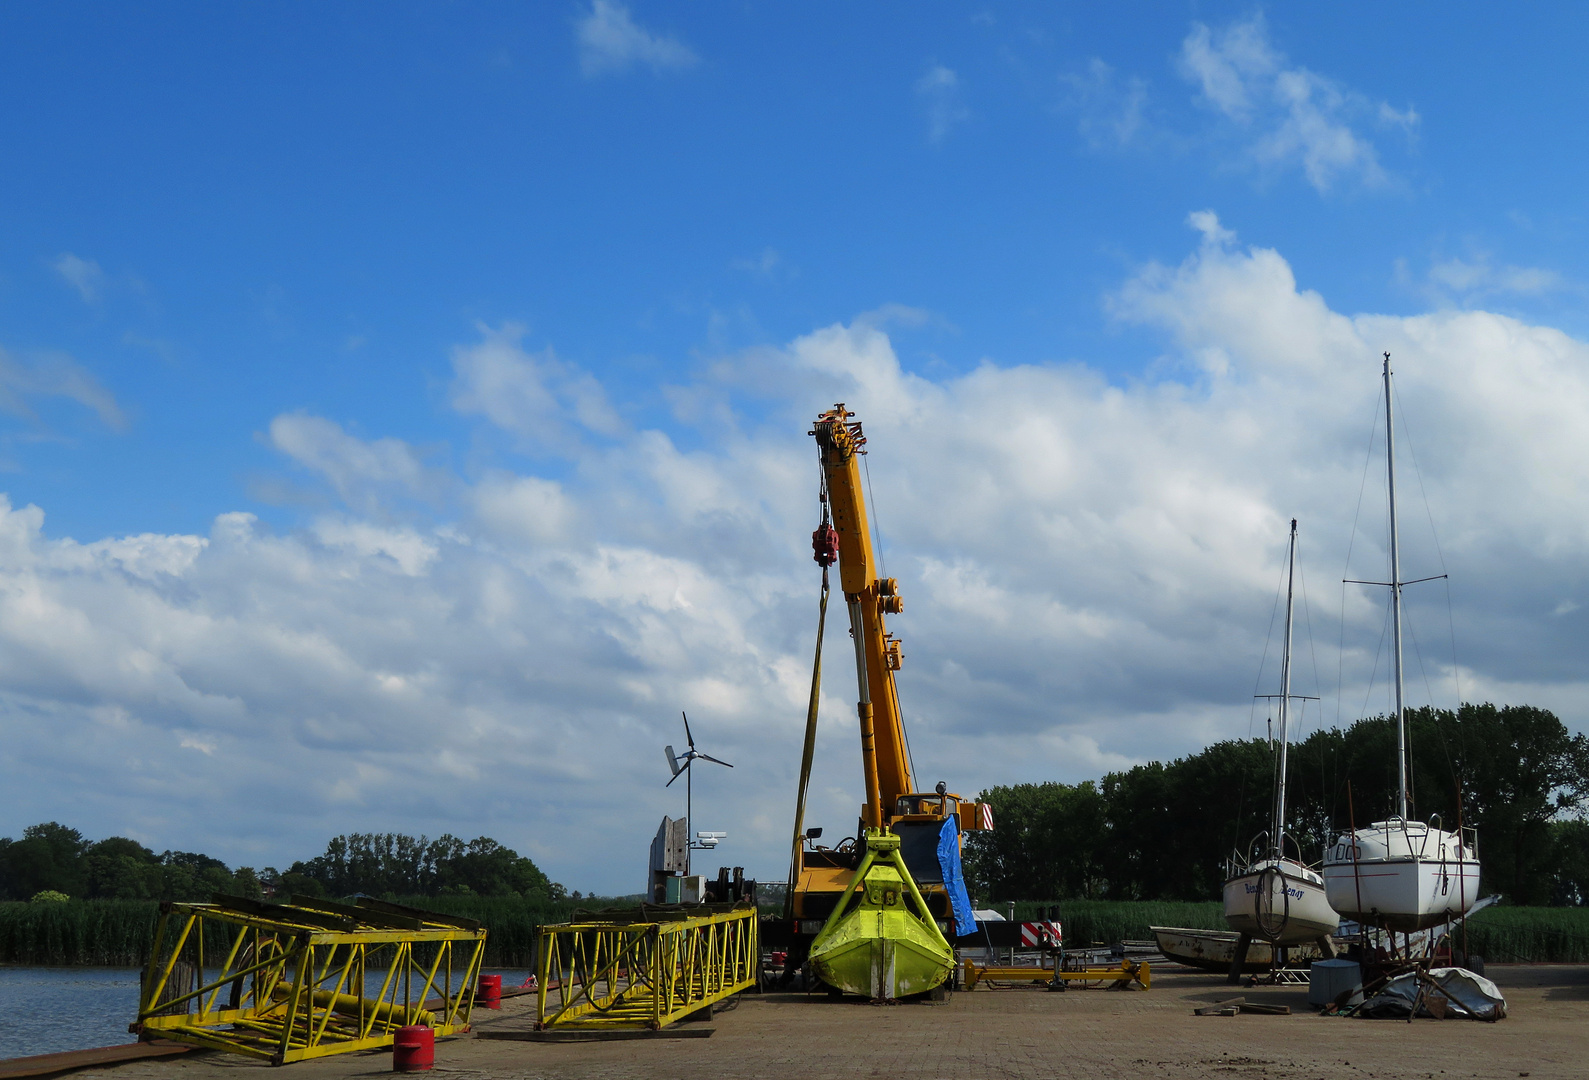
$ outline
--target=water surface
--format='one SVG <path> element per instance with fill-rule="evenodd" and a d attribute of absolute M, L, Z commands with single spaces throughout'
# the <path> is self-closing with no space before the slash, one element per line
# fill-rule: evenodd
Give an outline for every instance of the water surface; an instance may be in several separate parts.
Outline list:
<path fill-rule="evenodd" d="M 137 969 L 78 967 L 0 967 L 0 1059 L 135 1042 L 126 1027 L 136 1018 L 140 977 Z"/>

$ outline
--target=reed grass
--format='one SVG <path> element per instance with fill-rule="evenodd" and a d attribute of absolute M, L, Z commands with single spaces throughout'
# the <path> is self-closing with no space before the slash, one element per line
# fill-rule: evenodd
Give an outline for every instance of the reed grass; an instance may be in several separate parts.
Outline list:
<path fill-rule="evenodd" d="M 155 901 L 74 900 L 66 903 L 0 902 L 0 963 L 36 966 L 76 965 L 134 967 L 147 963 L 159 907 Z M 1467 950 L 1493 963 L 1589 962 L 1589 907 L 1512 907 L 1497 905 L 1479 913 L 1469 920 Z M 480 920 L 488 929 L 485 963 L 488 967 L 528 968 L 532 965 L 539 926 L 569 920 L 576 910 L 632 905 L 633 898 L 550 901 L 534 897 L 403 897 L 403 902 L 433 911 Z M 1016 918 L 1025 922 L 1041 918 L 1057 902 L 1067 945 L 1072 947 L 1151 938 L 1151 925 L 1224 930 L 1225 926 L 1218 902 L 1118 901 L 1017 902 Z"/>
<path fill-rule="evenodd" d="M 120 900 L 73 901 L 62 903 L 0 902 L 0 963 L 48 966 L 77 965 L 136 967 L 146 962 L 152 946 L 159 905 L 157 901 Z"/>
<path fill-rule="evenodd" d="M 1107 945 L 1124 940 L 1151 940 L 1150 925 L 1202 929 L 1226 929 L 1221 903 L 1215 902 L 1135 901 L 1071 900 L 1062 902 L 1016 902 L 1015 907 L 1017 921 L 1034 921 L 1044 918 L 1049 908 L 1057 905 L 1067 947 L 1082 947 L 1094 944 Z"/>
<path fill-rule="evenodd" d="M 1467 951 L 1484 957 L 1487 962 L 1511 962 L 1534 963 L 1550 962 L 1589 963 L 1589 907 L 1511 907 L 1496 905 L 1479 912 L 1467 922 Z"/>

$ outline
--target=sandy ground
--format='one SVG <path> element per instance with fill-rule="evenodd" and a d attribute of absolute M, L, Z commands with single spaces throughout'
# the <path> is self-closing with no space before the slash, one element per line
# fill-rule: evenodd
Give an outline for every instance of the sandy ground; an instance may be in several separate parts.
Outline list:
<path fill-rule="evenodd" d="M 1495 1024 L 1459 1020 L 1377 1021 L 1318 1017 L 1306 1004 L 1306 987 L 1232 991 L 1218 976 L 1155 971 L 1150 992 L 1075 990 L 1061 994 L 1025 989 L 985 989 L 955 994 L 947 1002 L 886 1007 L 800 995 L 745 995 L 740 1004 L 710 1019 L 711 1038 L 556 1044 L 465 1038 L 439 1042 L 433 1075 L 477 1078 L 797 1078 L 909 1077 L 913 1080 L 1024 1077 L 1286 1077 L 1298 1080 L 1380 1077 L 1529 1077 L 1535 1080 L 1589 1076 L 1589 965 L 1491 967 L 1489 974 L 1507 994 L 1510 1016 Z M 205 1054 L 75 1074 L 129 1080 L 145 1077 L 205 1080 L 265 1075 L 270 1066 L 234 1056 Z M 336 1056 L 287 1066 L 282 1074 L 306 1079 L 390 1075 L 390 1051 Z M 1291 1005 L 1291 1016 L 1195 1017 L 1193 1008 L 1240 993 L 1250 1000 Z M 528 1028 L 533 1017 L 533 997 L 509 1000 L 500 1013 L 476 1013 L 477 1029 Z"/>

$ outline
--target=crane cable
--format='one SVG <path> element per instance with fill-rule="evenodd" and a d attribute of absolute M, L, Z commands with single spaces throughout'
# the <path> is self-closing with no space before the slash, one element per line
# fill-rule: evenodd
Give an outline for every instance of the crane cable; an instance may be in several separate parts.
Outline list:
<path fill-rule="evenodd" d="M 785 916 L 793 919 L 793 907 L 803 830 L 803 818 L 815 747 L 820 691 L 822 650 L 829 593 L 829 565 L 822 561 L 822 552 L 818 551 L 817 560 L 822 566 L 822 579 L 819 608 L 819 619 L 798 789 L 792 841 L 788 886 L 785 898 Z M 831 528 L 825 490 L 822 502 L 822 524 L 818 534 Z"/>

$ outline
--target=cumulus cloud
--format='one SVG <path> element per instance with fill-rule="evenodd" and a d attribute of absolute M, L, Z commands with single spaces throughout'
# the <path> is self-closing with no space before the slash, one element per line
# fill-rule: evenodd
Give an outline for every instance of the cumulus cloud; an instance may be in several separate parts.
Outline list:
<path fill-rule="evenodd" d="M 929 142 L 940 144 L 955 127 L 970 118 L 970 112 L 963 102 L 959 76 L 951 69 L 939 64 L 933 64 L 916 82 L 915 91 L 926 112 Z"/>
<path fill-rule="evenodd" d="M 415 496 L 433 495 L 444 480 L 425 466 L 412 446 L 401 440 L 389 437 L 371 441 L 356 438 L 332 420 L 301 413 L 276 416 L 269 428 L 269 443 L 278 451 L 325 479 L 344 500 L 368 508 L 381 489 L 396 489 Z"/>
<path fill-rule="evenodd" d="M 82 258 L 66 251 L 55 258 L 50 266 L 70 285 L 77 291 L 85 302 L 92 303 L 98 301 L 105 274 L 96 261 Z"/>
<path fill-rule="evenodd" d="M 1383 573 L 1382 525 L 1359 523 L 1351 566 L 1346 562 L 1385 350 L 1396 359 L 1407 441 L 1404 573 L 1451 573 L 1459 667 L 1445 654 L 1444 585 L 1409 591 L 1409 661 L 1447 705 L 1455 675 L 1464 697 L 1541 703 L 1581 727 L 1589 514 L 1578 497 L 1589 482 L 1589 346 L 1557 330 L 1486 312 L 1445 309 L 1410 317 L 1341 313 L 1298 280 L 1281 252 L 1246 244 L 1212 211 L 1197 212 L 1181 262 L 1141 266 L 1110 295 L 1112 317 L 1161 334 L 1166 354 L 1147 377 L 1119 382 L 1083 365 L 988 364 L 938 380 L 903 369 L 881 319 L 855 319 L 710 364 L 688 390 L 720 400 L 728 421 L 692 429 L 687 446 L 661 428 L 626 426 L 578 402 L 602 386 L 579 366 L 494 331 L 454 352 L 456 407 L 481 421 L 481 438 L 571 435 L 535 467 L 457 476 L 449 511 L 400 503 L 419 466 L 407 446 L 292 413 L 271 429 L 272 446 L 353 494 L 342 507 L 280 534 L 246 513 L 222 514 L 204 535 L 143 535 L 85 543 L 48 535 L 40 508 L 0 502 L 0 814 L 17 823 L 52 817 L 259 864 L 304 855 L 331 833 L 353 828 L 491 834 L 532 855 L 573 888 L 633 891 L 656 819 L 681 811 L 660 756 L 685 708 L 700 740 L 736 766 L 696 785 L 698 825 L 730 832 L 720 858 L 771 878 L 782 872 L 815 628 L 817 575 L 807 544 L 819 507 L 811 417 L 841 399 L 865 422 L 880 546 L 904 596 L 902 693 L 919 779 L 969 793 L 995 783 L 1086 776 L 1250 732 L 1250 702 L 1292 515 L 1300 518 L 1312 648 L 1299 660 L 1298 691 L 1326 696 L 1324 721 L 1335 720 L 1335 641 L 1344 639 L 1342 713 L 1385 708 L 1382 593 L 1338 582 Z M 845 652 L 829 651 L 811 822 L 853 822 L 862 789 Z M 1425 491 L 1444 549 L 1431 544 L 1417 491 Z"/>
<path fill-rule="evenodd" d="M 621 72 L 637 65 L 645 65 L 657 73 L 687 68 L 698 62 L 696 54 L 677 38 L 647 30 L 636 23 L 625 5 L 608 0 L 593 0 L 590 11 L 576 23 L 576 33 L 582 73 L 587 77 Z"/>
<path fill-rule="evenodd" d="M 599 383 L 584 370 L 557 357 L 552 348 L 533 355 L 522 348 L 523 327 L 514 323 L 496 329 L 480 326 L 483 339 L 479 344 L 454 348 L 452 357 L 454 370 L 453 403 L 460 412 L 483 415 L 493 423 L 518 435 L 525 443 L 552 446 L 561 445 L 581 430 L 607 436 L 619 434 L 625 428 Z"/>
<path fill-rule="evenodd" d="M 1420 119 L 1412 106 L 1399 110 L 1384 102 L 1375 103 L 1327 77 L 1291 63 L 1271 43 L 1262 13 L 1217 30 L 1198 22 L 1184 40 L 1177 64 L 1182 77 L 1197 86 L 1202 101 L 1241 135 L 1247 160 L 1264 170 L 1300 167 L 1314 188 L 1325 193 L 1344 179 L 1369 187 L 1384 186 L 1389 179 L 1374 144 L 1353 125 L 1361 117 L 1411 133 Z"/>

